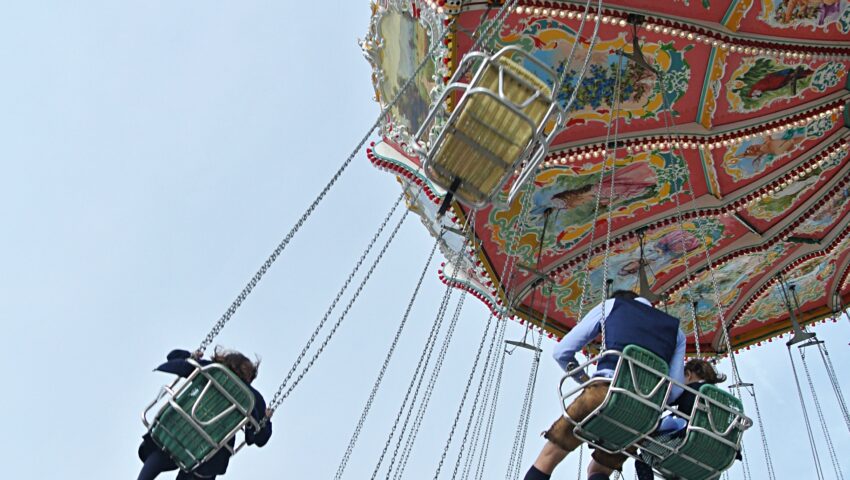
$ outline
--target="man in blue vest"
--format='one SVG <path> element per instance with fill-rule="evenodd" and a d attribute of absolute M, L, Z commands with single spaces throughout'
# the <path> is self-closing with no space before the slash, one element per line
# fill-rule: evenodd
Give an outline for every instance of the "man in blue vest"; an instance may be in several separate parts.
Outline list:
<path fill-rule="evenodd" d="M 679 327 L 679 320 L 653 307 L 649 301 L 630 291 L 619 290 L 614 293 L 611 298 L 593 308 L 558 344 L 553 353 L 554 358 L 566 372 L 578 364 L 575 355 L 601 333 L 604 320 L 606 349 L 621 351 L 629 344 L 636 344 L 654 353 L 669 362 L 671 378 L 684 383 L 684 362 L 686 337 Z M 582 441 L 573 434 L 574 425 L 562 415 L 544 435 L 547 442 L 534 464 L 526 474 L 525 480 L 548 480 L 556 466 L 573 450 L 579 447 Z M 567 409 L 569 416 L 576 421 L 583 420 L 604 401 L 608 390 L 609 382 L 596 382 L 588 385 Z M 622 454 L 610 454 L 594 449 L 593 458 L 588 468 L 588 480 L 606 480 L 614 470 L 620 470 L 627 457 Z M 617 356 L 606 356 L 599 361 L 594 377 L 612 377 L 618 360 Z M 669 401 L 675 400 L 683 391 L 675 385 L 671 392 Z M 578 381 L 588 380 L 583 372 L 573 377 Z"/>

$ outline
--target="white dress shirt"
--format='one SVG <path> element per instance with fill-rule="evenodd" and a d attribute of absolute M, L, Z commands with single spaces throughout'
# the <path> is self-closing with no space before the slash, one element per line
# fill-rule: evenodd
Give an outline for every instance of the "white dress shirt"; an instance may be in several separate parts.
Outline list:
<path fill-rule="evenodd" d="M 563 337 L 553 350 L 553 356 L 557 363 L 566 371 L 571 363 L 577 363 L 575 354 L 600 334 L 604 310 L 604 318 L 610 315 L 616 299 L 609 299 L 591 309 L 575 327 Z M 680 328 L 678 331 L 676 348 L 669 364 L 669 375 L 674 380 L 684 384 L 684 361 L 686 349 L 686 337 Z M 612 377 L 614 372 L 608 368 L 595 371 L 594 376 Z M 681 388 L 674 385 L 668 401 L 675 400 L 682 392 Z M 648 300 L 638 296 L 637 301 L 649 306 L 653 306 Z"/>

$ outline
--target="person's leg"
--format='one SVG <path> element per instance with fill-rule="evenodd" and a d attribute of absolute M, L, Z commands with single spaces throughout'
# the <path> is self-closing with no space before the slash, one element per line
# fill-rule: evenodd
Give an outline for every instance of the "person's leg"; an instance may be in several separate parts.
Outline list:
<path fill-rule="evenodd" d="M 163 452 L 159 450 L 154 450 L 146 458 L 142 469 L 137 479 L 138 480 L 154 480 L 160 473 L 177 469 L 176 464 Z"/>
<path fill-rule="evenodd" d="M 568 451 L 562 448 L 551 441 L 547 441 L 534 463 L 525 476 L 525 480 L 548 480 L 555 468 L 567 455 Z"/>
<path fill-rule="evenodd" d="M 623 464 L 628 457 L 624 454 L 616 453 L 608 453 L 598 449 L 593 451 L 592 456 L 592 460 L 588 468 L 588 480 L 601 480 L 608 479 L 611 473 L 622 470 Z M 631 451 L 635 447 L 630 447 Z M 595 476 L 591 476 L 592 472 Z M 590 471 L 592 467 L 594 470 Z"/>
<path fill-rule="evenodd" d="M 654 480 L 654 473 L 651 466 L 645 462 L 635 460 L 635 469 L 637 476 L 638 480 Z"/>
<path fill-rule="evenodd" d="M 574 424 L 562 416 L 543 434 L 547 441 L 534 463 L 525 476 L 525 480 L 548 480 L 557 465 L 567 456 L 569 452 L 581 445 L 582 441 L 573 434 Z M 574 421 L 579 422 L 586 418 L 604 399 L 608 389 L 608 383 L 601 382 L 589 385 L 567 409 L 567 413 Z"/>
<path fill-rule="evenodd" d="M 591 459 L 587 469 L 587 480 L 608 480 L 613 472 L 613 469 L 607 467 L 599 463 L 595 459 Z"/>

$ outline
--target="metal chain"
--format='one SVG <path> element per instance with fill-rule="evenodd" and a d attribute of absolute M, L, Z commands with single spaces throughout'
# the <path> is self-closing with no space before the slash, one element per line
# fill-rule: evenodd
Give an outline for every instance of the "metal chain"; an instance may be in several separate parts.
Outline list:
<path fill-rule="evenodd" d="M 751 386 L 748 390 L 753 400 L 756 416 L 758 421 L 763 450 L 767 467 L 767 471 L 769 480 L 775 480 L 776 477 L 768 444 L 766 432 L 761 413 L 754 386 Z"/>
<path fill-rule="evenodd" d="M 455 416 L 448 438 L 433 478 L 437 479 L 444 463 L 454 434 L 458 423 L 476 371 L 480 362 L 482 353 L 487 340 L 489 330 L 492 323 L 493 315 L 491 314 L 488 318 L 483 335 L 479 344 L 472 368 L 468 377 L 467 382 L 462 395 L 460 405 Z M 492 353 L 492 345 L 498 335 L 498 324 L 491 337 L 487 360 L 485 360 L 485 364 L 488 363 L 489 357 Z"/>
<path fill-rule="evenodd" d="M 581 480 L 582 478 L 583 470 L 582 465 L 583 461 L 584 449 L 585 447 L 583 443 L 579 447 L 578 467 L 578 471 L 577 480 Z"/>
<path fill-rule="evenodd" d="M 613 205 L 609 204 L 607 208 L 606 230 L 605 251 L 603 259 L 603 275 L 601 288 L 602 304 L 602 316 L 600 324 L 601 340 L 601 352 L 606 351 L 606 318 L 607 314 L 605 304 L 607 300 L 605 293 L 609 271 L 609 261 L 611 241 Z M 611 153 L 611 173 L 609 197 L 609 202 L 614 200 L 616 165 L 619 135 L 619 120 L 621 113 L 621 97 L 620 92 L 622 63 L 623 59 L 622 52 L 618 56 L 618 65 L 615 83 L 615 89 L 612 94 L 616 105 L 615 109 L 616 113 L 614 121 L 614 147 Z M 604 151 L 607 159 L 608 153 L 608 144 L 606 139 L 606 147 Z"/>
<path fill-rule="evenodd" d="M 502 27 L 507 19 L 508 15 L 513 11 L 514 7 L 518 2 L 518 0 L 509 0 L 498 10 L 496 15 L 491 23 L 487 25 L 478 37 L 469 51 L 479 50 L 485 43 L 489 43 L 498 32 L 498 29 Z"/>
<path fill-rule="evenodd" d="M 733 377 L 737 385 L 742 384 L 737 364 L 735 353 L 732 348 L 719 291 L 716 273 L 713 264 L 709 247 L 705 238 L 704 227 L 702 223 L 697 222 L 697 233 L 703 250 L 707 268 L 712 282 L 713 294 L 718 313 L 721 337 L 729 357 L 733 372 Z M 663 91 L 663 79 L 662 81 L 662 98 L 664 107 L 668 115 L 663 117 L 665 121 L 665 129 L 668 142 L 674 152 L 678 151 L 681 158 L 685 158 L 681 148 L 682 143 L 672 111 L 672 107 Z M 692 187 L 688 192 L 692 202 L 696 202 L 696 197 Z"/>
<path fill-rule="evenodd" d="M 413 422 L 412 428 L 406 439 L 404 447 L 399 458 L 398 467 L 394 473 L 394 478 L 398 480 L 402 477 L 423 420 L 448 350 L 466 298 L 466 292 L 463 292 L 456 307 L 433 368 L 421 402 Z M 392 461 L 387 473 L 387 480 L 393 472 L 392 468 L 403 439 L 405 427 L 400 436 L 394 452 Z M 472 210 L 467 218 L 463 228 L 463 232 L 468 228 L 474 232 L 474 221 L 477 210 Z M 459 264 L 463 248 L 454 255 L 454 262 Z M 415 400 L 405 420 L 406 427 L 414 409 Z M 425 370 L 423 370 L 414 399 L 418 397 L 418 391 L 425 374 Z M 447 282 L 447 290 L 453 287 Z"/>
<path fill-rule="evenodd" d="M 418 410 L 399 462 L 399 467 L 396 471 L 394 477 L 396 480 L 402 478 L 426 413 L 438 378 L 440 373 L 449 347 L 455 331 L 456 326 L 466 298 L 466 292 L 463 292 L 459 300 L 447 331 L 446 336 L 442 345 L 434 366 L 431 376 L 425 390 L 424 396 Z"/>
<path fill-rule="evenodd" d="M 495 373 L 495 364 L 498 358 L 492 354 L 496 349 L 495 345 L 502 345 L 505 336 L 507 321 L 501 321 L 497 326 L 495 334 L 491 340 L 486 359 L 481 371 L 481 375 L 471 407 L 469 417 L 464 434 L 460 443 L 460 447 L 457 459 L 455 463 L 451 479 L 455 479 L 462 460 L 468 437 L 477 408 L 479 404 L 480 395 L 483 389 L 482 388 L 487 377 L 493 378 L 488 373 Z M 487 368 L 491 366 L 491 358 L 492 360 L 492 368 Z M 468 458 L 473 458 L 472 453 Z"/>
<path fill-rule="evenodd" d="M 700 327 L 698 317 L 696 300 L 692 300 L 692 308 L 694 337 L 696 353 L 696 358 L 701 358 L 700 331 L 699 333 Z M 684 246 L 684 238 L 682 238 L 683 248 Z M 687 264 L 687 257 L 684 262 Z M 687 271 L 685 275 L 690 275 Z"/>
<path fill-rule="evenodd" d="M 394 337 L 389 350 L 385 358 L 354 431 L 341 461 L 334 478 L 337 480 L 341 479 L 348 462 L 353 452 L 356 443 L 370 411 L 375 398 L 407 322 L 411 311 L 423 283 L 425 277 L 430 267 L 439 243 L 439 238 L 437 238 L 434 243 L 407 306 Z"/>
<path fill-rule="evenodd" d="M 530 423 L 531 410 L 533 405 L 536 384 L 537 374 L 539 370 L 540 357 L 538 355 L 532 358 L 532 366 L 527 385 L 523 406 L 515 435 L 516 435 L 516 454 L 515 469 L 511 478 L 515 480 L 520 476 L 528 430 Z M 536 345 L 539 349 L 542 342 L 542 336 L 540 336 Z"/>
<path fill-rule="evenodd" d="M 375 245 L 404 198 L 405 195 L 403 191 L 398 197 L 384 218 L 378 229 L 373 235 L 369 242 L 333 300 L 294 362 L 274 396 L 271 405 L 275 404 L 283 393 L 283 391 L 308 352 L 313 343 L 318 337 L 322 329 L 361 267 L 369 254 Z"/>
<path fill-rule="evenodd" d="M 511 450 L 511 456 L 505 479 L 510 480 L 514 478 L 519 472 L 521 468 L 521 458 L 519 455 L 519 441 L 520 435 L 528 407 L 531 394 L 531 375 L 530 374 L 527 382 L 519 417 L 515 431 L 513 444 Z M 535 358 L 532 358 L 532 371 L 534 367 Z"/>
<path fill-rule="evenodd" d="M 578 92 L 580 88 L 590 62 L 596 42 L 598 39 L 598 33 L 600 24 L 603 1 L 598 0 L 597 5 L 597 11 L 598 15 L 596 15 L 594 29 L 588 46 L 588 50 L 583 63 L 581 70 L 578 75 L 575 87 L 572 92 L 569 100 L 563 109 L 565 113 L 568 113 L 577 97 Z M 576 33 L 576 37 L 568 60 L 571 64 L 574 50 L 576 46 L 580 41 L 580 37 L 590 6 L 591 0 L 588 0 L 585 9 L 585 13 L 582 18 L 579 28 Z M 559 82 L 559 87 L 566 78 L 568 65 L 565 65 L 565 69 Z M 566 126 L 567 121 L 567 114 L 562 117 L 564 125 L 556 125 L 556 128 L 562 128 Z"/>
<path fill-rule="evenodd" d="M 474 477 L 475 480 L 483 480 L 486 465 L 494 427 L 502 381 L 505 361 L 507 354 L 503 349 L 499 369 L 497 376 L 493 402 L 487 425 L 485 432 L 483 451 L 477 466 Z"/>
<path fill-rule="evenodd" d="M 843 480 L 843 474 L 835 451 L 835 447 L 830 434 L 816 391 L 808 366 L 806 358 L 805 352 L 802 348 L 800 349 L 801 361 L 803 367 L 813 400 L 820 425 L 822 429 L 827 446 L 828 451 L 836 476 L 837 480 Z"/>
<path fill-rule="evenodd" d="M 437 49 L 441 48 L 443 41 L 451 29 L 447 27 L 442 36 L 433 44 L 423 60 L 412 74 L 401 87 L 399 91 L 383 109 L 375 121 L 353 150 L 284 238 L 273 251 L 221 317 L 217 321 L 196 350 L 202 355 L 243 303 L 273 264 L 286 248 L 290 242 L 345 171 L 352 161 L 369 139 L 374 131 L 382 124 L 387 115 L 414 82 L 417 77 L 424 69 Z"/>
<path fill-rule="evenodd" d="M 848 414 L 848 408 L 842 392 L 840 386 L 836 372 L 824 343 L 819 343 L 818 348 L 830 381 L 837 398 L 845 423 L 850 432 L 850 414 Z"/>
<path fill-rule="evenodd" d="M 284 393 L 280 394 L 286 383 L 282 383 L 272 400 L 269 407 L 272 412 L 278 408 L 282 403 L 292 392 L 311 368 L 322 353 L 327 345 L 334 335 L 361 293 L 377 266 L 380 262 L 409 214 L 411 210 L 405 210 L 397 224 L 365 275 L 357 289 L 336 322 L 326 336 L 322 343 L 308 363 Z"/>
<path fill-rule="evenodd" d="M 791 348 L 789 344 L 788 349 L 789 358 L 791 362 L 792 369 L 803 414 L 803 416 L 812 453 L 817 477 L 820 480 L 824 480 L 824 477 L 818 454 L 816 445 L 806 407 L 795 363 L 791 352 Z"/>
<path fill-rule="evenodd" d="M 741 452 L 742 460 L 741 464 L 745 480 L 751 480 L 752 476 L 748 459 L 744 445 L 742 442 L 741 447 Z"/>
<path fill-rule="evenodd" d="M 664 89 L 664 72 L 659 72 L 660 89 L 666 115 L 662 115 L 664 121 L 667 138 L 671 153 L 675 156 L 679 156 L 685 164 L 686 172 L 684 178 L 679 174 L 676 179 L 681 179 L 683 191 L 686 183 L 691 185 L 687 189 L 691 195 L 691 202 L 695 202 L 695 198 L 685 156 L 680 150 L 677 154 L 675 146 L 679 142 L 678 133 L 671 133 L 670 124 L 674 122 L 672 107 L 667 99 Z M 671 195 L 674 197 L 677 227 L 680 233 L 680 241 L 686 278 L 690 280 L 691 274 L 688 251 L 685 244 L 685 236 L 684 221 L 679 193 Z M 696 298 L 693 292 L 692 282 L 688 281 L 687 287 L 691 317 L 694 332 L 697 357 L 701 356 L 699 337 L 699 330 Z M 696 231 L 704 250 L 708 252 L 708 246 L 704 237 L 703 224 L 695 220 Z M 719 302 L 719 292 L 715 291 L 715 299 L 718 309 L 722 308 Z"/>
<path fill-rule="evenodd" d="M 418 397 L 420 388 L 434 349 L 452 292 L 451 285 L 446 285 L 445 291 L 434 322 L 421 354 L 414 373 L 408 386 L 406 393 L 392 427 L 390 433 L 371 476 L 371 480 L 375 480 L 391 443 L 412 392 L 413 392 L 413 401 L 406 417 L 397 443 L 392 456 L 388 472 L 391 472 L 412 413 L 413 406 Z"/>
<path fill-rule="evenodd" d="M 392 455 L 387 475 L 388 479 L 393 468 L 417 398 L 434 349 L 436 345 L 439 334 L 453 290 L 451 285 L 447 283 L 444 292 L 436 317 L 419 359 L 414 373 L 409 384 L 405 395 L 385 444 L 371 476 L 371 480 L 376 478 L 405 410 L 412 393 L 413 399 L 403 424 L 401 432 Z M 461 231 L 464 232 L 473 225 L 470 221 L 475 215 L 467 218 Z M 462 248 L 455 256 L 455 260 L 460 259 Z"/>
<path fill-rule="evenodd" d="M 583 274 L 581 290 L 581 294 L 579 302 L 579 313 L 575 323 L 578 323 L 583 319 L 585 306 L 590 301 L 587 299 L 588 285 L 590 274 L 590 266 L 593 256 L 593 245 L 596 238 L 596 226 L 599 215 L 604 178 L 607 166 L 608 154 L 608 146 L 610 142 L 612 123 L 617 124 L 619 117 L 619 110 L 617 116 L 613 120 L 613 122 L 609 121 L 606 130 L 606 136 L 602 154 L 603 156 L 602 168 L 596 190 L 593 218 L 591 226 L 591 231 L 590 240 L 588 244 L 587 257 L 583 269 Z M 603 303 L 606 300 L 603 292 L 602 299 Z M 602 291 L 604 292 L 605 286 L 603 282 Z"/>
<path fill-rule="evenodd" d="M 479 442 L 481 435 L 482 428 L 485 429 L 486 436 L 486 424 L 485 420 L 491 408 L 490 400 L 492 396 L 497 368 L 485 368 L 482 372 L 487 374 L 487 381 L 484 390 L 484 396 L 482 402 L 483 408 L 478 409 L 478 414 L 475 419 L 475 423 L 473 427 L 471 442 L 472 448 L 464 463 L 464 467 L 461 476 L 462 479 L 466 480 L 472 471 L 472 466 L 478 452 Z M 493 358 L 495 363 L 503 361 L 504 355 Z M 470 418 L 475 409 L 474 409 L 470 413 Z"/>
<path fill-rule="evenodd" d="M 540 362 L 542 341 L 545 334 L 548 321 L 548 316 L 550 304 L 549 300 L 551 293 L 551 288 L 548 294 L 544 294 L 548 283 L 544 283 L 541 287 L 541 293 L 544 298 L 545 304 L 541 328 L 541 332 L 537 339 L 536 348 L 533 359 L 525 396 L 523 406 L 515 435 L 514 447 L 511 452 L 517 452 L 516 457 L 514 474 L 512 478 L 517 479 L 521 471 L 521 462 L 523 457 L 531 415 L 531 409 L 533 405 L 535 391 Z"/>

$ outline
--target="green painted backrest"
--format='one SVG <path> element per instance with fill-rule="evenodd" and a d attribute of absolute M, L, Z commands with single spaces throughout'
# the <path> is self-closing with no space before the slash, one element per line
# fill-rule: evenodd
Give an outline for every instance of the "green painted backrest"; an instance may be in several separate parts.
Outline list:
<path fill-rule="evenodd" d="M 621 450 L 631 445 L 643 435 L 651 432 L 655 429 L 662 412 L 662 407 L 667 391 L 667 381 L 646 400 L 654 404 L 654 408 L 622 392 L 610 391 L 609 400 L 596 417 L 588 421 L 583 429 L 596 443 L 610 450 Z M 620 366 L 610 385 L 638 395 L 648 395 L 668 373 L 669 367 L 665 361 L 650 351 L 635 345 L 628 345 L 622 352 L 624 358 L 620 362 Z M 640 362 L 650 368 L 645 368 L 635 363 L 630 364 L 625 359 L 632 359 Z M 616 424 L 618 423 L 640 433 L 636 435 Z"/>
<path fill-rule="evenodd" d="M 718 472 L 725 470 L 733 463 L 738 450 L 725 444 L 698 430 L 703 428 L 720 436 L 732 443 L 737 445 L 743 432 L 741 428 L 732 428 L 723 436 L 724 431 L 736 420 L 737 415 L 709 402 L 700 399 L 695 406 L 686 440 L 679 450 L 679 454 L 671 457 L 661 463 L 661 467 L 687 480 L 701 480 L 711 478 Z M 734 411 L 743 414 L 743 406 L 741 401 L 730 393 L 714 385 L 706 384 L 699 389 L 701 396 L 715 401 L 730 408 Z M 710 470 L 689 460 L 685 457 L 691 457 L 710 468 Z"/>
<path fill-rule="evenodd" d="M 191 470 L 217 451 L 217 445 L 213 445 L 199 433 L 196 427 L 200 427 L 217 444 L 226 440 L 239 429 L 246 419 L 239 409 L 235 409 L 209 425 L 200 425 L 186 418 L 169 404 L 158 415 L 151 430 L 152 438 L 185 470 Z M 254 398 L 249 388 L 229 371 L 217 365 L 204 366 L 204 372 L 212 378 L 245 410 L 250 413 L 253 408 Z M 202 422 L 208 422 L 229 408 L 234 403 L 211 384 L 195 409 L 196 418 Z M 209 382 L 206 376 L 199 374 L 181 388 L 177 394 L 175 401 L 184 412 L 191 415 L 196 402 Z"/>

